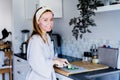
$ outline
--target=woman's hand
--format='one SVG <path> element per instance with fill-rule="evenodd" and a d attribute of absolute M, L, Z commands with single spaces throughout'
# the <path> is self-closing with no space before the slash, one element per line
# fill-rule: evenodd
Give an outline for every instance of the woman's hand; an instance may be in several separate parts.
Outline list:
<path fill-rule="evenodd" d="M 68 59 L 59 58 L 57 58 L 53 60 L 54 65 L 57 67 L 64 67 L 68 65 L 70 63 L 66 60 Z"/>

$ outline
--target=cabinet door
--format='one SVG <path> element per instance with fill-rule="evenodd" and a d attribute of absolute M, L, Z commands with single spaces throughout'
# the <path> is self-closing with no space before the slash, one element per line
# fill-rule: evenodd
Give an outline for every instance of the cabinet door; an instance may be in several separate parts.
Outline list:
<path fill-rule="evenodd" d="M 39 6 L 46 6 L 50 7 L 53 11 L 54 13 L 54 17 L 57 18 L 61 18 L 62 16 L 62 0 L 39 0 Z"/>
<path fill-rule="evenodd" d="M 56 73 L 56 76 L 58 80 L 74 80 L 72 79 L 67 77 L 60 74 Z"/>
<path fill-rule="evenodd" d="M 37 8 L 37 4 L 38 6 L 37 2 L 39 1 L 35 0 L 24 0 L 25 6 L 25 15 L 26 19 L 32 19 L 35 12 Z"/>
<path fill-rule="evenodd" d="M 30 69 L 30 67 L 26 65 L 22 66 L 20 66 L 13 68 L 15 69 L 14 72 L 14 80 L 19 80 L 17 79 L 21 80 L 25 80 L 27 74 Z"/>
<path fill-rule="evenodd" d="M 14 80 L 25 80 L 24 77 L 24 72 L 20 71 L 23 70 L 19 67 L 15 67 L 14 70 Z"/>
<path fill-rule="evenodd" d="M 25 80 L 25 78 L 27 74 L 30 69 L 30 67 L 27 62 L 27 61 L 23 59 L 16 56 L 14 56 L 13 63 L 14 61 L 13 68 L 14 76 L 13 74 L 14 78 L 14 80 Z"/>
<path fill-rule="evenodd" d="M 14 57 L 14 61 L 13 59 L 14 63 L 14 66 L 23 66 L 28 64 L 27 61 L 19 57 L 15 56 Z"/>

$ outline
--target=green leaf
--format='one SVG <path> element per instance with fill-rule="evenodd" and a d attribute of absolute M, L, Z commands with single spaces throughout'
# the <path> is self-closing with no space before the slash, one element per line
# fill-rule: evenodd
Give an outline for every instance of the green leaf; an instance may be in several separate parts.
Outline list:
<path fill-rule="evenodd" d="M 100 3 L 100 1 L 96 0 L 78 0 L 78 4 L 75 6 L 77 6 L 77 10 L 81 13 L 80 14 L 78 17 L 73 17 L 75 18 L 70 19 L 69 25 L 74 25 L 73 28 L 72 32 L 74 37 L 75 37 L 77 41 L 79 35 L 81 39 L 83 36 L 83 34 L 88 33 L 86 32 L 91 33 L 92 31 L 88 29 L 90 25 L 91 26 L 96 26 L 96 25 L 93 19 L 91 18 L 96 15 L 95 14 L 94 10 L 98 8 L 97 7 Z"/>
<path fill-rule="evenodd" d="M 88 28 L 87 31 L 88 33 L 92 33 Z"/>
<path fill-rule="evenodd" d="M 80 38 L 82 39 L 83 35 L 84 34 L 80 34 Z"/>

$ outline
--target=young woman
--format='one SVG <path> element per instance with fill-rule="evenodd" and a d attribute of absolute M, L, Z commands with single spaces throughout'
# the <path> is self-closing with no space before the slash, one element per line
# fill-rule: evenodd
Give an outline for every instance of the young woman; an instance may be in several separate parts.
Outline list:
<path fill-rule="evenodd" d="M 63 67 L 68 65 L 69 64 L 67 60 L 66 59 L 56 58 L 54 56 L 53 43 L 52 43 L 50 38 L 48 34 L 46 33 L 52 30 L 54 22 L 54 15 L 51 9 L 47 7 L 43 6 L 45 7 L 41 7 L 38 9 L 36 11 L 33 18 L 33 31 L 31 36 L 29 40 L 27 54 L 27 59 L 29 64 L 31 68 L 31 69 L 27 75 L 26 80 L 56 80 L 56 78 L 53 66 L 55 65 L 57 67 Z"/>

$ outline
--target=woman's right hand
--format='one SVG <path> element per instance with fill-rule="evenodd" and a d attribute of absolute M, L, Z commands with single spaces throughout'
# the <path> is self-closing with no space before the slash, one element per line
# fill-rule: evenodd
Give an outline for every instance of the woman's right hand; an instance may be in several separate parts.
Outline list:
<path fill-rule="evenodd" d="M 59 58 L 57 58 L 53 60 L 54 65 L 57 67 L 63 67 L 68 66 L 69 62 L 68 63 L 67 59 Z"/>

